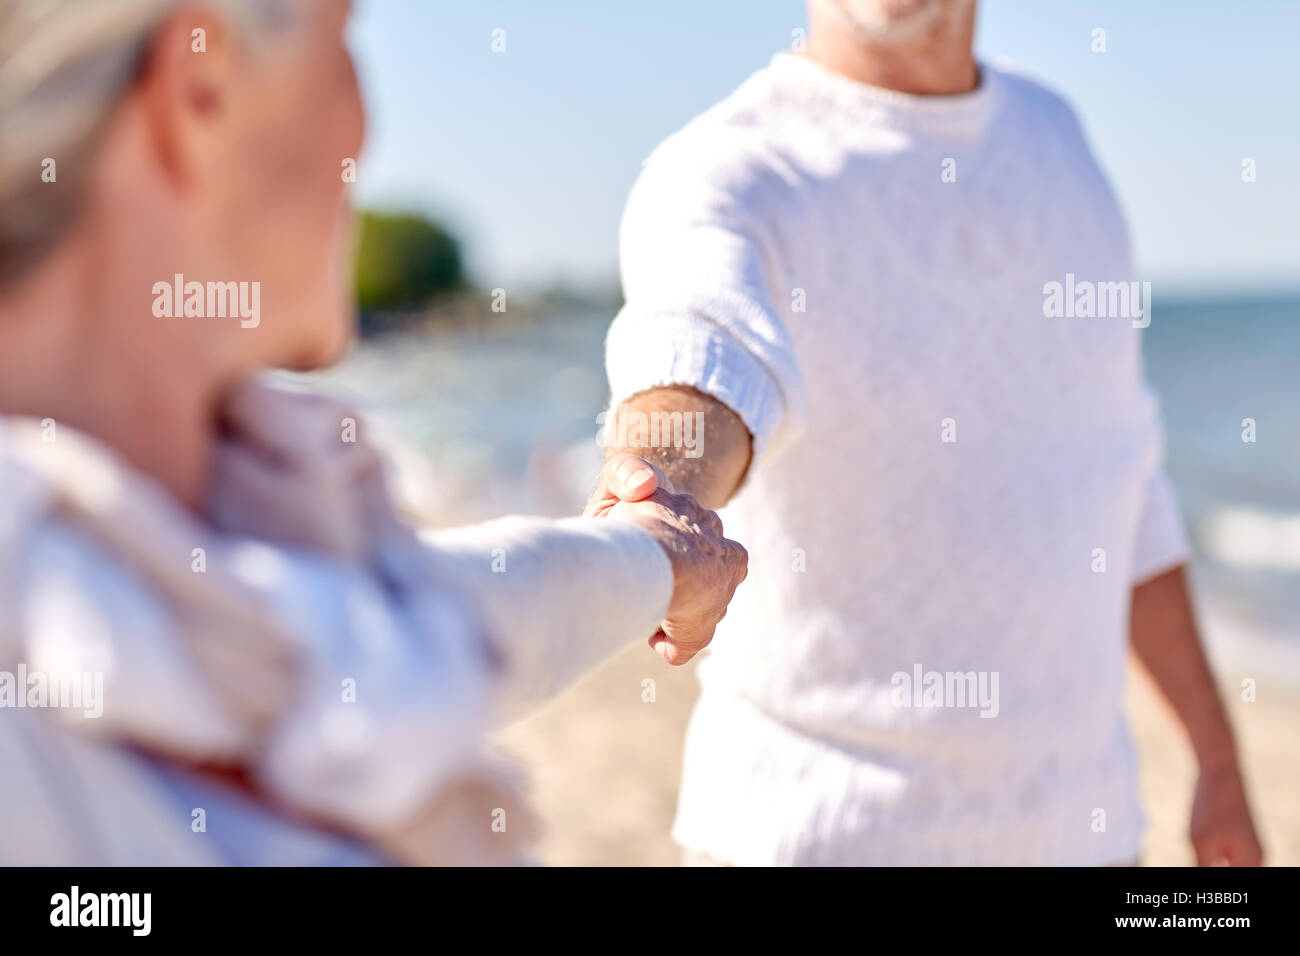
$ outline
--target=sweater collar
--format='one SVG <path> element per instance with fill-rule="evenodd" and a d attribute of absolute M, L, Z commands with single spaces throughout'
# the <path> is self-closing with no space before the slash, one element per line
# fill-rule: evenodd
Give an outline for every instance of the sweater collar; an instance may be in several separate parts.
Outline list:
<path fill-rule="evenodd" d="M 770 68 L 773 76 L 780 82 L 798 87 L 801 95 L 812 98 L 844 118 L 858 118 L 872 125 L 914 130 L 931 134 L 951 133 L 956 135 L 978 133 L 987 127 L 996 110 L 1001 91 L 1000 73 L 984 61 L 978 61 L 980 80 L 978 88 L 966 93 L 934 96 L 905 93 L 864 83 L 834 72 L 806 55 L 782 51 L 774 56 Z"/>

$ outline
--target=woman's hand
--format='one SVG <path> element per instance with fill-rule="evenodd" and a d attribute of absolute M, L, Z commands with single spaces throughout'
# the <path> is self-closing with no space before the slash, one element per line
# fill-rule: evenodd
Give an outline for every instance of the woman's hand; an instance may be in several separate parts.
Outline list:
<path fill-rule="evenodd" d="M 675 493 L 666 477 L 650 463 L 629 453 L 612 456 L 602 470 L 597 489 L 584 513 L 594 517 L 609 517 L 633 522 L 654 536 L 668 555 L 674 574 L 674 590 L 666 618 L 649 643 L 670 665 L 684 664 L 709 643 L 735 591 L 747 573 L 747 553 L 741 545 L 724 537 L 720 518 L 689 495 Z"/>

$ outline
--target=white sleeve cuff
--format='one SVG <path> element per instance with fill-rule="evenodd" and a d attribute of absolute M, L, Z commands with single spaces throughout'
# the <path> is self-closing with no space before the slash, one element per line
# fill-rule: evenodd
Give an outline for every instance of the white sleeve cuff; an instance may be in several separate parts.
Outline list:
<path fill-rule="evenodd" d="M 1160 469 L 1149 481 L 1143 510 L 1139 525 L 1134 556 L 1133 581 L 1136 586 L 1187 562 L 1190 556 L 1190 547 L 1182 521 L 1173 487 L 1164 469 Z"/>
<path fill-rule="evenodd" d="M 756 461 L 782 425 L 785 408 L 782 395 L 772 375 L 753 353 L 717 324 L 688 312 L 650 313 L 627 307 L 619 314 L 608 332 L 606 351 L 612 410 L 638 393 L 657 387 L 680 385 L 695 388 L 729 407 L 741 418 L 753 437 L 753 456 Z"/>

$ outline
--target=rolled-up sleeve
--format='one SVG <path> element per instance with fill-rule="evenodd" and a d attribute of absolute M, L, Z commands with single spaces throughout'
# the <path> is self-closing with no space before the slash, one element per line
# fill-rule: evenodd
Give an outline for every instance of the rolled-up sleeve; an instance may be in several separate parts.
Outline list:
<path fill-rule="evenodd" d="M 797 296 L 797 290 L 781 290 L 761 228 L 762 196 L 768 186 L 742 169 L 718 169 L 695 162 L 679 148 L 667 147 L 652 156 L 630 196 L 620 232 L 621 271 L 626 304 L 613 322 L 606 341 L 606 359 L 613 409 L 637 393 L 661 386 L 686 385 L 712 396 L 735 411 L 753 435 L 755 457 L 788 441 L 801 427 L 803 415 L 803 381 L 777 296 Z"/>

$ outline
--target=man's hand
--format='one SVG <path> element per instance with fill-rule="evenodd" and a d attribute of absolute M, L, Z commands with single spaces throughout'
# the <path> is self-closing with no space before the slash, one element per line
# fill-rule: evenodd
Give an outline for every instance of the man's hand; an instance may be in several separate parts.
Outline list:
<path fill-rule="evenodd" d="M 674 490 L 688 493 L 709 509 L 722 508 L 737 490 L 751 464 L 753 440 L 743 420 L 730 408 L 712 396 L 686 386 L 661 386 L 634 395 L 611 412 L 606 424 L 605 438 L 611 453 L 626 453 L 651 462 L 672 482 Z M 676 433 L 666 429 L 658 434 L 658 444 L 650 444 L 648 435 L 640 434 L 640 440 L 627 444 L 633 433 L 621 426 L 631 415 L 642 422 L 654 421 L 655 417 L 697 422 L 694 448 L 678 447 Z"/>
<path fill-rule="evenodd" d="M 658 488 L 670 492 L 674 491 L 672 483 L 657 466 L 633 454 L 615 454 L 607 459 L 600 473 L 597 486 L 584 512 L 585 516 L 604 517 L 619 501 L 634 502 L 648 499 Z"/>
<path fill-rule="evenodd" d="M 1200 768 L 1194 801 L 1190 834 L 1199 865 L 1259 865 L 1263 854 L 1251 820 L 1231 728 L 1202 646 L 1191 605 L 1184 568 L 1179 567 L 1146 581 L 1134 588 L 1130 613 L 1131 646 L 1185 728 Z"/>
<path fill-rule="evenodd" d="M 715 513 L 699 505 L 691 495 L 674 493 L 671 483 L 656 467 L 632 454 L 618 454 L 609 459 L 602 470 L 598 486 L 584 513 L 589 516 L 618 518 L 637 524 L 656 538 L 668 556 L 674 572 L 674 589 L 667 616 L 649 643 L 670 665 L 684 664 L 709 643 L 735 591 L 747 572 L 747 553 L 740 544 L 723 537 L 721 521 Z"/>
<path fill-rule="evenodd" d="M 1253 826 L 1242 779 L 1235 765 L 1222 770 L 1202 770 L 1197 783 L 1192 813 L 1190 837 L 1195 850 L 1198 867 L 1224 864 L 1232 866 L 1259 866 L 1262 862 L 1262 849 Z"/>

